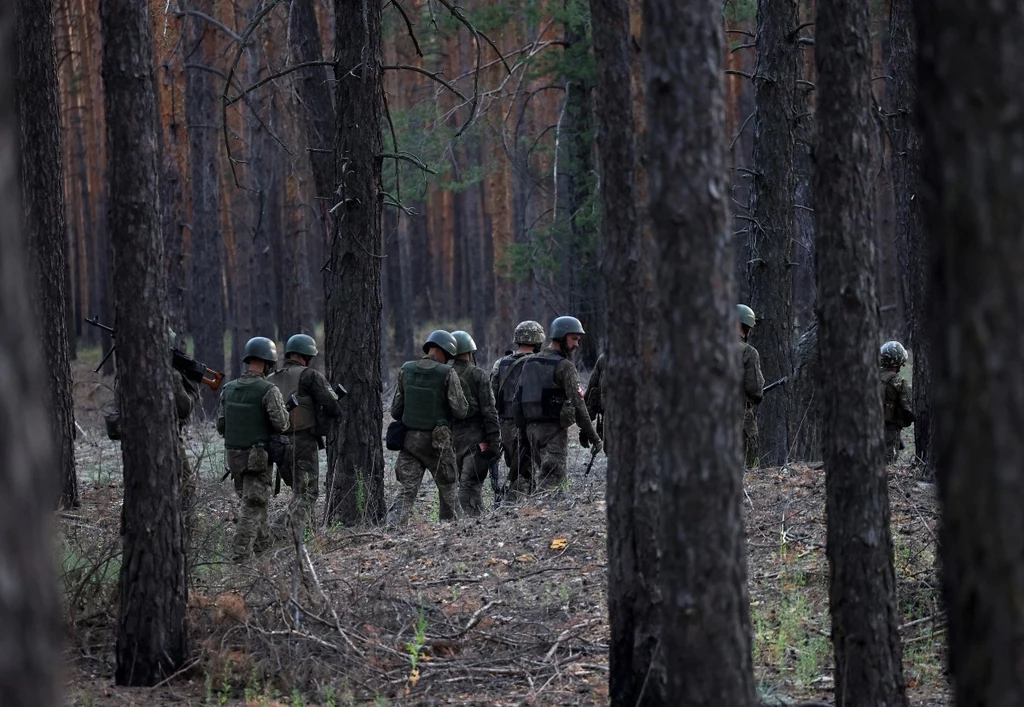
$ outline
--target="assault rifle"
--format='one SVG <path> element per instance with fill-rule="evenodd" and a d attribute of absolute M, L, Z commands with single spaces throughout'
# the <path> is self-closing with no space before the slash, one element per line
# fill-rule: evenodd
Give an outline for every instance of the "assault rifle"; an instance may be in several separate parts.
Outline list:
<path fill-rule="evenodd" d="M 172 346 L 171 350 L 172 356 L 172 367 L 181 373 L 189 380 L 195 383 L 202 383 L 214 390 L 218 389 L 225 375 L 213 370 L 189 356 L 184 352 Z M 113 338 L 115 334 L 114 328 L 99 322 L 97 316 L 90 319 L 85 317 L 85 322 L 110 333 Z M 94 372 L 99 372 L 116 349 L 116 343 L 102 359 Z"/>
<path fill-rule="evenodd" d="M 773 382 L 769 384 L 763 388 L 763 393 L 766 393 L 773 389 L 786 383 L 788 379 L 788 376 L 784 376 L 778 380 Z"/>

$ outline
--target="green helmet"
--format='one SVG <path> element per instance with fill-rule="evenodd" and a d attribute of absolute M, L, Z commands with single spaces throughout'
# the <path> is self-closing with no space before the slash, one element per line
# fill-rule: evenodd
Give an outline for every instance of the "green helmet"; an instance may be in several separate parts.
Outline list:
<path fill-rule="evenodd" d="M 549 338 L 553 340 L 560 340 L 571 334 L 583 335 L 585 332 L 580 321 L 577 318 L 569 316 L 560 316 L 553 320 L 549 332 Z"/>
<path fill-rule="evenodd" d="M 755 313 L 749 306 L 742 304 L 737 304 L 737 313 L 739 321 L 743 324 L 751 328 L 755 327 L 756 320 Z"/>
<path fill-rule="evenodd" d="M 879 365 L 883 368 L 899 368 L 907 362 L 908 358 L 908 353 L 901 343 L 897 341 L 889 341 L 881 346 L 879 354 Z"/>
<path fill-rule="evenodd" d="M 267 362 L 274 363 L 277 361 L 277 355 L 276 344 L 271 339 L 264 337 L 254 337 L 247 342 L 244 349 L 243 357 L 243 361 L 248 363 L 251 358 L 260 359 Z"/>
<path fill-rule="evenodd" d="M 458 346 L 456 339 L 451 333 L 443 330 L 434 330 L 428 337 L 422 348 L 423 352 L 427 353 L 431 345 L 437 346 L 447 353 L 449 356 L 453 357 L 457 354 Z"/>
<path fill-rule="evenodd" d="M 297 353 L 305 356 L 314 357 L 318 355 L 318 351 L 314 337 L 305 334 L 295 334 L 288 339 L 286 343 L 285 352 L 286 356 L 291 353 Z"/>
<path fill-rule="evenodd" d="M 456 355 L 459 355 L 467 353 L 472 353 L 477 351 L 477 346 L 471 335 L 465 331 L 459 330 L 451 333 L 457 343 Z"/>
<path fill-rule="evenodd" d="M 521 322 L 515 327 L 513 340 L 516 345 L 542 346 L 545 340 L 545 333 L 543 327 L 539 322 L 532 320 L 526 320 Z"/>

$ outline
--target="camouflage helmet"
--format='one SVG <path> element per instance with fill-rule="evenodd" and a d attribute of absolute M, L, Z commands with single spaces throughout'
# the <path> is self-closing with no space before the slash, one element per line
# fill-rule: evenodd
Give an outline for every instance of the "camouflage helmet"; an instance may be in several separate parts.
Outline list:
<path fill-rule="evenodd" d="M 277 351 L 275 342 L 268 338 L 264 337 L 254 337 L 247 342 L 244 348 L 243 361 L 248 363 L 250 359 L 254 358 L 273 363 L 277 361 Z"/>
<path fill-rule="evenodd" d="M 545 340 L 545 333 L 543 327 L 539 322 L 532 320 L 526 320 L 521 322 L 515 327 L 513 339 L 515 344 L 519 345 L 542 346 Z"/>
<path fill-rule="evenodd" d="M 459 330 L 451 333 L 457 343 L 456 355 L 477 352 L 477 346 L 471 335 L 467 331 Z"/>
<path fill-rule="evenodd" d="M 424 353 L 428 353 L 430 346 L 436 346 L 444 351 L 450 357 L 455 356 L 458 349 L 457 341 L 451 333 L 443 330 L 434 330 L 428 337 L 423 345 L 422 349 Z"/>
<path fill-rule="evenodd" d="M 560 340 L 571 334 L 583 335 L 585 332 L 580 321 L 576 318 L 571 316 L 560 316 L 553 320 L 549 332 L 549 337 L 553 340 Z"/>
<path fill-rule="evenodd" d="M 318 355 L 318 349 L 314 338 L 305 334 L 295 334 L 287 340 L 285 348 L 285 355 L 292 353 L 297 353 L 305 356 L 314 357 Z"/>
<path fill-rule="evenodd" d="M 754 311 L 749 306 L 742 304 L 737 304 L 737 315 L 740 322 L 748 327 L 753 328 L 756 323 L 756 319 Z"/>
<path fill-rule="evenodd" d="M 881 346 L 879 354 L 879 365 L 883 368 L 899 368 L 905 364 L 908 360 L 908 353 L 902 344 L 897 341 L 889 341 Z"/>

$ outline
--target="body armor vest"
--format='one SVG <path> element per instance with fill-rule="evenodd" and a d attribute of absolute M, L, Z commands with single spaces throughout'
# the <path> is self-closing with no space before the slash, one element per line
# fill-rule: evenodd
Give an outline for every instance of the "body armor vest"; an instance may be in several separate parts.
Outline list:
<path fill-rule="evenodd" d="M 313 397 L 298 393 L 300 377 L 306 368 L 297 364 L 287 365 L 273 374 L 267 379 L 279 388 L 286 406 L 291 396 L 295 394 L 299 405 L 290 410 L 290 432 L 300 432 L 314 429 L 316 425 L 316 410 Z"/>
<path fill-rule="evenodd" d="M 518 383 L 519 393 L 517 397 L 521 405 L 522 417 L 525 422 L 560 422 L 561 408 L 567 399 L 564 390 L 555 383 L 554 376 L 556 368 L 563 358 L 537 355 L 519 365 L 522 371 Z"/>
<path fill-rule="evenodd" d="M 272 384 L 262 377 L 242 377 L 227 384 L 224 391 L 225 419 L 225 446 L 230 449 L 247 449 L 268 441 L 272 433 L 270 423 L 263 407 L 263 399 Z"/>
<path fill-rule="evenodd" d="M 516 410 L 517 404 L 515 400 L 523 365 L 521 362 L 510 372 L 510 368 L 519 360 L 531 354 L 512 354 L 502 358 L 499 363 L 498 374 L 499 389 L 497 394 L 496 407 L 500 419 L 513 421 L 516 417 Z"/>
<path fill-rule="evenodd" d="M 883 402 L 884 418 L 885 424 L 899 424 L 900 393 L 895 384 L 894 380 L 899 377 L 899 373 L 894 371 L 883 371 L 881 375 Z"/>
<path fill-rule="evenodd" d="M 404 405 L 402 422 L 409 430 L 430 431 L 440 424 L 450 424 L 451 415 L 446 400 L 445 381 L 451 368 L 449 365 L 432 362 L 433 365 L 423 365 L 425 360 L 406 362 L 401 368 L 404 391 Z"/>

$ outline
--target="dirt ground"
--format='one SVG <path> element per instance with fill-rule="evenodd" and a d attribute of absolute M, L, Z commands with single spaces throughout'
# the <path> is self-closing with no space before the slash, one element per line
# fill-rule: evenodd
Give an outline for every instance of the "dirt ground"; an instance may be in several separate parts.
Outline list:
<path fill-rule="evenodd" d="M 603 454 L 588 477 L 583 476 L 589 452 L 572 444 L 568 488 L 517 504 L 505 503 L 481 517 L 456 524 L 438 523 L 436 487 L 425 481 L 411 526 L 401 533 L 374 528 L 321 527 L 300 552 L 284 543 L 244 568 L 225 559 L 234 530 L 236 502 L 230 482 L 220 482 L 223 453 L 210 422 L 200 422 L 190 431 L 189 452 L 202 474 L 191 554 L 189 616 L 192 645 L 191 660 L 179 674 L 156 688 L 120 688 L 113 686 L 113 653 L 120 546 L 117 532 L 121 500 L 119 446 L 102 435 L 102 412 L 112 393 L 94 375 L 81 373 L 75 395 L 86 436 L 77 442 L 83 507 L 59 515 L 62 573 L 69 638 L 66 699 L 68 705 L 434 705 L 607 705 L 606 535 Z M 810 698 L 832 701 L 824 515 L 824 476 L 819 467 L 795 466 L 747 473 L 745 488 L 754 661 L 763 703 L 783 705 Z M 943 621 L 934 574 L 936 507 L 933 486 L 917 481 L 913 469 L 896 466 L 890 484 L 905 672 L 912 705 L 951 705 L 942 668 Z M 394 495 L 393 453 L 387 453 L 388 495 Z M 271 503 L 272 519 L 287 504 L 287 489 Z"/>

